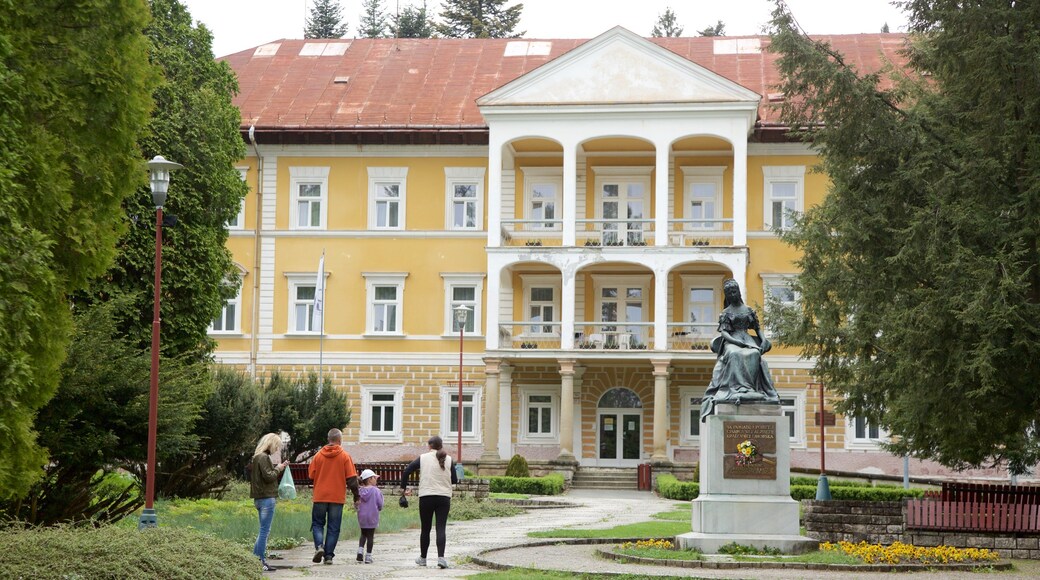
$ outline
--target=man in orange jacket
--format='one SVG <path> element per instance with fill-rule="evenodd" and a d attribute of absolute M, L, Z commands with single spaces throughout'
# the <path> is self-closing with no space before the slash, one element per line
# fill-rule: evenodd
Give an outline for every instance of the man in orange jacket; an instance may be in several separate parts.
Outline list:
<path fill-rule="evenodd" d="M 324 558 L 324 564 L 332 565 L 340 530 L 347 486 L 351 491 L 355 504 L 359 501 L 359 494 L 357 472 L 352 458 L 342 447 L 342 432 L 334 427 L 328 434 L 328 444 L 321 449 L 311 462 L 309 468 L 309 475 L 313 483 L 312 532 L 316 551 L 312 561 L 319 564 Z"/>

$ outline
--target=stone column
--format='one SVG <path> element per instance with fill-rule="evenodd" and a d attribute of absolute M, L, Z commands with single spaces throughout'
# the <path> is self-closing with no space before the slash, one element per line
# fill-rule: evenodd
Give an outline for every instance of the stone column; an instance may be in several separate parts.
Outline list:
<path fill-rule="evenodd" d="M 496 358 L 485 358 L 485 372 L 486 378 L 484 408 L 483 452 L 480 458 L 480 462 L 496 461 L 500 460 L 498 449 L 499 398 L 500 359 Z"/>
<path fill-rule="evenodd" d="M 500 365 L 499 392 L 498 425 L 498 436 L 499 448 L 497 452 L 499 457 L 508 458 L 513 455 L 514 444 L 512 426 L 512 375 L 513 367 L 504 362 Z"/>
<path fill-rule="evenodd" d="M 575 462 L 575 457 L 572 450 L 573 444 L 573 409 L 575 365 L 576 361 L 572 359 L 560 359 L 561 391 L 560 418 L 560 451 L 557 461 L 566 462 Z"/>
<path fill-rule="evenodd" d="M 659 463 L 668 462 L 667 446 L 669 419 L 667 408 L 668 398 L 668 381 L 670 373 L 670 359 L 655 359 L 651 361 L 653 365 L 654 385 L 653 438 L 653 451 L 651 457 L 652 463 Z"/>

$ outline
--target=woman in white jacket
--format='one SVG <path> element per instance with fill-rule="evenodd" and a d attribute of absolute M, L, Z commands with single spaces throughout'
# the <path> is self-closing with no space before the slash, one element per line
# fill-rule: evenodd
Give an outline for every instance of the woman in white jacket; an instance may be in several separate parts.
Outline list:
<path fill-rule="evenodd" d="M 429 452 L 422 454 L 406 467 L 402 479 L 402 489 L 405 496 L 410 494 L 406 484 L 411 473 L 418 469 L 420 473 L 418 489 L 421 530 L 420 535 L 420 555 L 415 562 L 421 566 L 426 566 L 427 555 L 430 542 L 430 534 L 433 520 L 436 515 L 436 537 L 439 568 L 449 568 L 445 557 L 446 539 L 446 527 L 453 489 L 452 485 L 458 482 L 452 459 L 443 449 L 443 442 L 441 436 L 433 436 L 428 441 Z"/>

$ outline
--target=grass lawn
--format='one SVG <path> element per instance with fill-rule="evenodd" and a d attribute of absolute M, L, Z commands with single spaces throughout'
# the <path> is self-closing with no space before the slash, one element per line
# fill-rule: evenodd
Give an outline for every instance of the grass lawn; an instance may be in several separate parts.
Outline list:
<path fill-rule="evenodd" d="M 526 500 L 530 498 L 530 496 L 526 494 L 514 493 L 494 492 L 496 493 L 490 493 L 490 499 L 505 499 L 522 500 Z"/>
<path fill-rule="evenodd" d="M 579 529 L 563 528 L 529 533 L 528 537 L 544 538 L 670 538 L 690 531 L 690 523 L 686 521 L 665 521 L 642 522 L 603 529 Z"/>

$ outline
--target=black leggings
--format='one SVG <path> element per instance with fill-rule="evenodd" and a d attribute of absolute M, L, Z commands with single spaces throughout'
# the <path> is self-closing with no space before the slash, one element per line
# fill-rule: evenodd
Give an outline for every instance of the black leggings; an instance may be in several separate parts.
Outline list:
<path fill-rule="evenodd" d="M 360 532 L 359 549 L 366 548 L 367 543 L 367 553 L 371 554 L 373 550 L 375 528 L 361 528 Z"/>
<path fill-rule="evenodd" d="M 436 515 L 437 524 L 436 537 L 438 557 L 443 558 L 445 553 L 446 541 L 446 525 L 451 502 L 451 498 L 447 496 L 421 496 L 419 500 L 419 513 L 421 526 L 420 541 L 420 556 L 426 559 L 430 543 L 430 535 L 433 517 Z"/>

